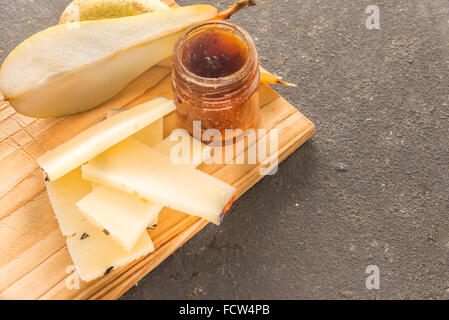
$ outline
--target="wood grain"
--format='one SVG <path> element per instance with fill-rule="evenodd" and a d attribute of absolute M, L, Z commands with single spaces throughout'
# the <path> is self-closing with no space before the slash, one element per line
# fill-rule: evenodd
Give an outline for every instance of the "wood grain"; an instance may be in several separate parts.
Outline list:
<path fill-rule="evenodd" d="M 114 271 L 100 279 L 87 283 L 80 281 L 80 289 L 68 289 L 66 283 L 74 276 L 67 269 L 72 263 L 64 238 L 60 232 L 46 193 L 42 174 L 36 162 L 36 158 L 106 117 L 107 110 L 111 108 L 129 108 L 158 96 L 172 97 L 169 70 L 155 66 L 137 79 L 118 95 L 101 106 L 88 112 L 67 117 L 54 119 L 34 119 L 17 114 L 0 95 L 0 299 L 115 299 L 119 297 L 204 227 L 207 221 L 165 208 L 161 213 L 157 229 L 148 231 L 156 247 L 155 252 Z M 260 95 L 261 117 L 257 127 L 269 131 L 275 129 L 279 130 L 278 153 L 279 163 L 283 160 L 314 134 L 314 126 L 310 121 L 268 86 L 262 84 Z M 235 186 L 240 196 L 262 178 L 259 171 L 263 164 L 202 164 L 199 169 Z M 168 135 L 176 125 L 176 117 L 172 114 L 164 119 L 164 134 Z M 247 152 L 257 141 L 250 139 L 240 152 Z M 164 1 L 175 7 L 174 1 Z"/>

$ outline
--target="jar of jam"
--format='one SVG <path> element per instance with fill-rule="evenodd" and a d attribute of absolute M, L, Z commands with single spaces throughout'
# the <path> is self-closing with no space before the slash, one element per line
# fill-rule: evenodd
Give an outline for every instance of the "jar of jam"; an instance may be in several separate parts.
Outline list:
<path fill-rule="evenodd" d="M 193 129 L 194 121 L 201 121 L 201 133 L 208 129 L 218 129 L 223 140 L 236 137 L 237 133 L 230 137 L 228 132 L 225 137 L 225 129 L 232 129 L 236 133 L 240 129 L 244 131 L 251 127 L 258 121 L 260 77 L 257 53 L 254 42 L 249 34 L 239 26 L 228 22 L 220 21 L 210 21 L 192 27 L 185 32 L 176 43 L 174 53 L 172 65 L 172 81 L 174 100 L 177 110 L 180 126 L 187 130 L 193 135 Z"/>

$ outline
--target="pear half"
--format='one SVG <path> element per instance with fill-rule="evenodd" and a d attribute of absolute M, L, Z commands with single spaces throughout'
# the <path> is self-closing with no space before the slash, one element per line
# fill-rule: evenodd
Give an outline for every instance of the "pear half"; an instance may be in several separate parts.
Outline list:
<path fill-rule="evenodd" d="M 167 9 L 170 7 L 159 0 L 75 0 L 68 5 L 61 16 L 59 24 L 82 21 L 115 18 L 138 15 L 163 9 Z"/>
<path fill-rule="evenodd" d="M 149 68 L 172 55 L 174 45 L 182 31 L 194 24 L 215 18 L 219 12 L 215 7 L 208 5 L 197 5 L 157 11 L 129 17 L 62 24 L 50 28 L 38 33 L 26 40 L 10 53 L 0 69 L 0 89 L 16 111 L 25 115 L 39 118 L 63 116 L 88 110 L 110 99 L 124 88 L 134 79 Z"/>

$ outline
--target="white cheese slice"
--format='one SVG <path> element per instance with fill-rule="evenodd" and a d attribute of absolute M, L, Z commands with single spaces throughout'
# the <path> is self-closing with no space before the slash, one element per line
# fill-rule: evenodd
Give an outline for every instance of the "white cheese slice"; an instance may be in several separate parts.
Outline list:
<path fill-rule="evenodd" d="M 133 138 L 151 147 L 159 143 L 163 140 L 163 118 L 161 118 L 145 127 L 130 137 Z M 128 109 L 109 109 L 107 117 L 109 118 L 123 112 Z"/>
<path fill-rule="evenodd" d="M 139 199 L 137 196 L 123 192 L 119 190 L 104 186 L 99 186 L 77 203 L 76 205 L 81 212 L 84 213 L 88 220 L 98 227 L 107 230 L 111 237 L 119 243 L 125 250 L 130 251 L 134 246 L 139 238 L 145 231 L 148 225 L 156 219 L 163 206 L 158 204 Z"/>
<path fill-rule="evenodd" d="M 106 229 L 115 240 L 127 250 L 131 249 L 137 239 L 147 227 L 151 228 L 158 223 L 158 214 L 164 206 L 146 201 L 141 199 L 135 195 L 104 186 L 98 183 L 92 182 L 94 190 L 78 202 L 77 206 L 90 222 L 101 228 Z M 189 157 L 187 166 L 193 168 L 198 166 L 193 156 L 194 152 L 198 152 L 201 158 L 201 152 L 206 151 L 209 147 L 192 137 L 185 130 L 177 130 L 168 137 L 154 146 L 154 149 L 169 156 L 172 150 L 179 153 L 187 152 Z M 113 109 L 108 112 L 108 117 L 113 116 L 123 111 L 121 109 Z M 127 139 L 135 138 L 143 143 L 149 141 L 149 139 L 142 140 L 137 138 L 136 134 Z M 149 129 L 156 123 L 154 123 L 138 132 Z M 152 135 L 151 129 L 145 134 Z"/>
<path fill-rule="evenodd" d="M 142 198 L 192 215 L 202 217 L 214 223 L 219 225 L 221 215 L 237 190 L 226 183 L 196 169 L 176 165 L 171 162 L 169 157 L 133 139 L 128 139 L 111 148 L 82 166 L 83 178 L 95 182 L 133 194 L 133 193 Z"/>
<path fill-rule="evenodd" d="M 47 179 L 53 181 L 59 178 L 83 164 L 119 142 L 134 134 L 155 121 L 176 109 L 173 102 L 164 98 L 157 98 L 142 104 L 134 107 L 96 124 L 54 149 L 46 153 L 38 159 L 38 163 L 47 175 Z"/>
<path fill-rule="evenodd" d="M 72 236 L 79 230 L 79 226 L 86 218 L 80 213 L 75 204 L 85 196 L 91 192 L 93 188 L 90 182 L 82 179 L 81 174 L 81 168 L 79 167 L 55 181 L 53 182 L 46 182 L 47 192 L 61 230 L 64 236 Z"/>
<path fill-rule="evenodd" d="M 90 281 L 143 256 L 154 251 L 154 247 L 149 235 L 145 232 L 141 235 L 137 242 L 130 252 L 127 251 L 119 245 L 101 230 L 91 224 L 87 221 L 79 227 L 82 233 L 78 233 L 72 237 L 66 240 L 69 252 L 76 267 L 81 279 L 85 281 Z"/>

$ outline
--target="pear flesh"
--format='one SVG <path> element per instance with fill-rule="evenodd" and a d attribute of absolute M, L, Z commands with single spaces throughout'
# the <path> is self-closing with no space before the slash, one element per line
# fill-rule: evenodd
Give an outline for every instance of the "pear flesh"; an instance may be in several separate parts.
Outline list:
<path fill-rule="evenodd" d="M 0 89 L 16 111 L 25 115 L 39 118 L 62 116 L 85 111 L 97 106 L 111 98 L 123 89 L 128 84 L 149 68 L 172 55 L 175 43 L 182 31 L 194 24 L 214 18 L 219 13 L 215 7 L 207 5 L 197 5 L 157 11 L 135 16 L 57 25 L 32 36 L 11 52 L 0 69 Z"/>

